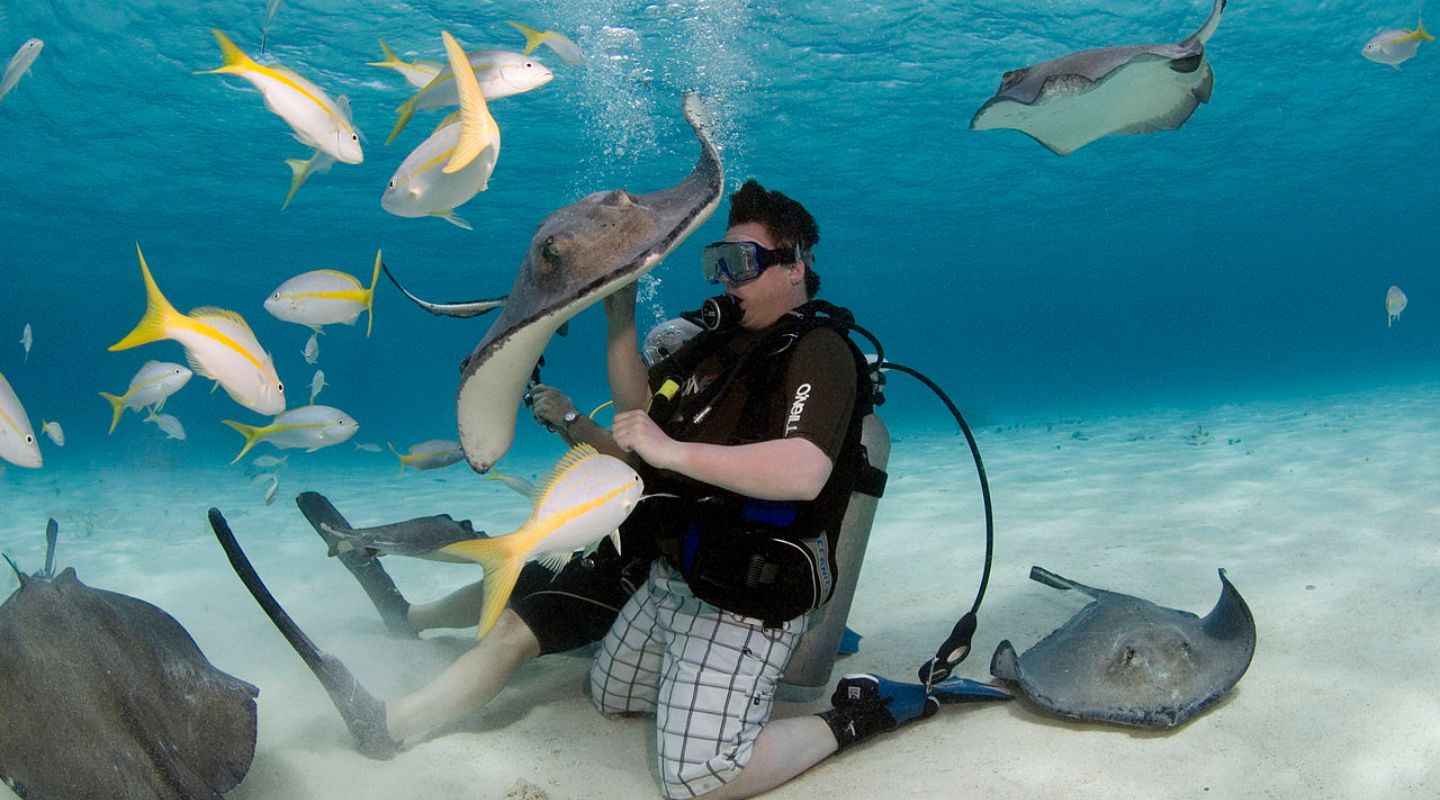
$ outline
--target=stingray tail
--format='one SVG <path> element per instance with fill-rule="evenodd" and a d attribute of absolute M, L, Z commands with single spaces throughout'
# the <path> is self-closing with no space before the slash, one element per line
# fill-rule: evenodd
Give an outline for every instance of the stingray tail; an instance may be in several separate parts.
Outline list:
<path fill-rule="evenodd" d="M 226 520 L 217 508 L 211 508 L 207 514 L 213 530 L 235 572 L 273 623 L 322 684 L 357 743 L 360 752 L 370 758 L 389 759 L 398 752 L 398 745 L 390 738 L 386 724 L 386 705 L 365 689 L 339 659 L 320 650 L 284 610 L 265 586 L 236 540 Z"/>

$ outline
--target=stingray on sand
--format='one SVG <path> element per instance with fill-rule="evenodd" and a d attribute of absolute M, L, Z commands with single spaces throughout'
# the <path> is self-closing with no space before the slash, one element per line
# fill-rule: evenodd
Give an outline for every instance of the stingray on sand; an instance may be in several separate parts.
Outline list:
<path fill-rule="evenodd" d="M 976 112 L 969 126 L 975 130 L 1010 128 L 1022 131 L 1058 155 L 1066 155 L 1099 138 L 1110 135 L 1141 133 L 1180 129 L 1200 104 L 1210 101 L 1214 76 L 1205 56 L 1205 46 L 1218 24 L 1227 0 L 1216 0 L 1208 20 L 1195 32 L 1178 43 L 1104 47 L 1071 54 L 1004 74 L 998 92 Z"/>
<path fill-rule="evenodd" d="M 256 687 L 213 668 L 181 625 L 163 610 L 134 597 L 85 586 L 71 567 L 54 576 L 54 553 L 58 527 L 50 520 L 45 571 L 19 577 L 21 587 L 0 606 L 0 778 L 26 800 L 93 798 L 217 798 L 239 784 L 251 766 L 256 742 Z"/>
<path fill-rule="evenodd" d="M 1002 641 L 992 659 L 991 672 L 996 677 L 1016 683 L 1033 702 L 1047 710 L 1068 717 L 1149 728 L 1173 727 L 1188 721 L 1223 696 L 1242 677 L 1252 660 L 1257 640 L 1253 615 L 1221 569 L 1222 594 L 1212 611 L 1203 619 L 1187 612 L 1162 607 L 1136 597 L 1088 587 L 1035 566 L 1030 578 L 1058 589 L 1074 589 L 1094 599 L 1065 624 L 1018 657 L 1009 641 Z"/>
<path fill-rule="evenodd" d="M 485 473 L 509 449 L 524 388 L 552 335 L 572 316 L 650 271 L 712 214 L 722 198 L 724 175 L 718 152 L 703 119 L 699 96 L 688 92 L 683 103 L 684 115 L 700 143 L 700 155 L 690 174 L 676 186 L 637 196 L 622 189 L 592 194 L 545 217 L 534 236 L 501 313 L 463 365 L 457 400 L 457 419 L 461 445 L 472 468 Z"/>

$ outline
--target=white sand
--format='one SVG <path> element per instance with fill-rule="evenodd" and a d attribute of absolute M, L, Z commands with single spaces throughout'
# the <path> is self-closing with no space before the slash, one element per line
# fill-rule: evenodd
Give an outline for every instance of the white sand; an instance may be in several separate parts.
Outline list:
<path fill-rule="evenodd" d="M 1249 673 L 1223 702 L 1179 730 L 1157 733 L 1061 721 L 1024 702 L 957 707 L 832 759 L 770 796 L 781 798 L 893 797 L 1400 798 L 1436 796 L 1440 788 L 1440 699 L 1432 680 L 1440 660 L 1440 458 L 1440 387 L 1426 385 L 1303 400 L 977 430 L 990 475 L 999 528 L 996 561 L 973 655 L 958 674 L 984 679 L 997 641 L 1009 637 L 1022 651 L 1079 610 L 1084 600 L 1026 579 L 1033 563 L 1080 581 L 1203 614 L 1220 594 L 1216 568 L 1224 566 L 1257 617 L 1260 644 Z M 604 720 L 580 693 L 586 660 L 558 655 L 533 663 L 487 710 L 383 763 L 358 756 L 326 695 L 234 577 L 204 520 L 207 507 L 220 506 L 273 592 L 319 644 L 339 656 L 377 693 L 391 696 L 419 686 L 470 643 L 467 631 L 416 642 L 390 640 L 346 570 L 325 558 L 321 544 L 289 500 L 269 506 L 233 468 L 183 476 L 158 475 L 151 489 L 136 490 L 132 474 L 106 473 L 77 488 L 74 476 L 0 476 L 0 545 L 28 570 L 41 565 L 45 517 L 62 520 L 60 560 L 89 584 L 142 597 L 169 610 L 189 629 L 214 664 L 261 687 L 258 753 L 237 798 L 634 798 L 655 796 L 651 720 Z M 860 653 L 841 662 L 835 673 L 870 671 L 909 681 L 971 601 L 980 569 L 982 533 L 975 477 L 961 438 L 946 433 L 900 437 L 850 625 L 866 636 Z M 509 530 L 526 512 L 519 496 L 455 470 L 397 481 L 390 470 L 306 470 L 304 458 L 292 458 L 280 491 L 321 490 L 357 525 L 446 511 L 493 532 Z M 472 567 L 395 560 L 389 568 L 411 600 L 429 600 L 477 575 Z M 821 703 L 781 706 L 784 715 L 815 711 Z M 1198 424 L 1210 438 L 1193 445 Z"/>

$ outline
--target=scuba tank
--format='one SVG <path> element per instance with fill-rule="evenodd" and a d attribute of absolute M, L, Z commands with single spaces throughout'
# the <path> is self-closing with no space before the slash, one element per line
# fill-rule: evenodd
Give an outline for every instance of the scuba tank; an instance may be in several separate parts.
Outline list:
<path fill-rule="evenodd" d="M 810 612 L 806 631 L 796 645 L 777 691 L 778 699 L 795 702 L 814 700 L 830 689 L 831 675 L 848 618 L 878 504 L 880 497 L 857 490 L 851 493 L 838 538 L 835 560 L 839 573 L 834 591 L 828 603 Z M 891 442 L 888 428 L 874 412 L 864 417 L 861 440 L 871 467 L 881 470 L 887 468 Z"/>

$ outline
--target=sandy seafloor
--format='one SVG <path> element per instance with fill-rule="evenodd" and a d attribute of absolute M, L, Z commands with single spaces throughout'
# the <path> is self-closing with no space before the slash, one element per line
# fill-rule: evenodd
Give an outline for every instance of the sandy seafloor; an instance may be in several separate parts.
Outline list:
<path fill-rule="evenodd" d="M 1024 702 L 944 708 L 938 716 L 842 754 L 769 795 L 778 798 L 890 797 L 1407 798 L 1440 794 L 1440 694 L 1434 689 L 1440 644 L 1440 385 L 1422 385 L 1238 405 L 978 428 L 997 512 L 998 546 L 974 654 L 957 673 L 982 679 L 1000 638 L 1025 649 L 1081 608 L 1082 599 L 1027 580 L 1032 563 L 1086 583 L 1204 614 L 1219 596 L 1216 567 L 1224 567 L 1253 610 L 1259 629 L 1257 654 L 1247 675 L 1223 702 L 1177 731 L 1151 732 L 1061 721 Z M 63 524 L 59 558 L 89 584 L 142 597 L 167 609 L 185 625 L 215 664 L 261 687 L 259 741 L 253 768 L 233 798 L 625 798 L 654 796 L 652 720 L 608 720 L 595 713 L 581 691 L 587 660 L 560 655 L 532 663 L 487 710 L 385 763 L 359 757 L 324 693 L 232 574 L 204 519 L 209 505 L 223 509 L 269 587 L 320 645 L 343 658 L 375 692 L 390 696 L 421 685 L 470 642 L 469 631 L 406 642 L 389 639 L 349 574 L 332 560 L 288 498 L 304 488 L 325 492 L 356 525 L 447 511 L 493 533 L 510 529 L 527 513 L 523 499 L 460 468 L 395 480 L 392 462 L 376 457 L 374 468 L 308 467 L 303 455 L 291 458 L 274 506 L 233 467 L 146 476 L 122 465 L 105 472 L 7 472 L 0 480 L 0 546 L 28 570 L 42 564 L 44 520 L 53 514 Z M 881 506 L 850 625 L 865 635 L 861 651 L 836 667 L 911 679 L 972 599 L 983 553 L 978 491 L 963 438 L 931 428 L 897 434 L 888 494 Z M 390 570 L 412 601 L 431 599 L 479 574 L 467 566 L 396 560 Z M 823 702 L 781 705 L 782 715 L 813 711 Z"/>

